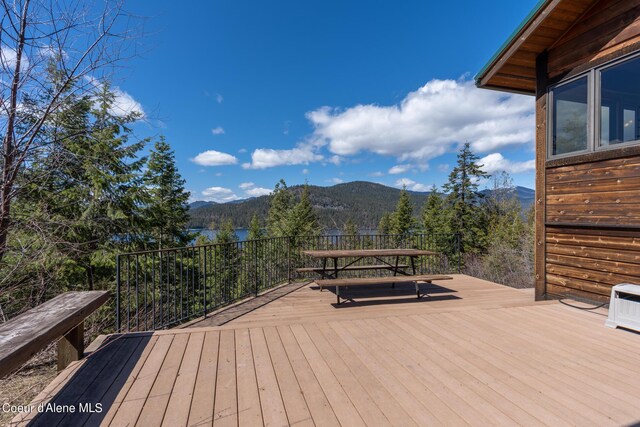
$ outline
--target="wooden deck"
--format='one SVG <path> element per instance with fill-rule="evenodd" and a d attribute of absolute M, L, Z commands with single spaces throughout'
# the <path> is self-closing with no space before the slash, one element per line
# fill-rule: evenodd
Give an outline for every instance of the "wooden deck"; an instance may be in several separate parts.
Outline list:
<path fill-rule="evenodd" d="M 531 292 L 511 289 L 464 276 L 456 276 L 442 289 L 431 288 L 432 299 L 403 303 L 402 289 L 389 290 L 386 304 L 378 286 L 367 296 L 364 288 L 353 289 L 354 305 L 332 306 L 334 294 L 304 287 L 220 327 L 202 327 L 115 336 L 92 356 L 67 368 L 37 400 L 69 405 L 102 402 L 103 413 L 50 413 L 21 419 L 37 425 L 192 426 L 213 425 L 400 425 L 579 425 L 583 426 L 630 425 L 640 420 L 640 334 L 604 328 L 604 313 L 587 312 L 556 303 L 533 303 Z M 458 298 L 435 298 L 451 294 Z"/>

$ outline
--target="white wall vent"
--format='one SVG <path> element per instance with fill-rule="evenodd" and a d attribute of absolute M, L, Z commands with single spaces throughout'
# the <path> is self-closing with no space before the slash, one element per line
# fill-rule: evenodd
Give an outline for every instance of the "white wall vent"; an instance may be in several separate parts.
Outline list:
<path fill-rule="evenodd" d="M 605 325 L 612 328 L 623 327 L 640 332 L 640 285 L 632 284 L 619 284 L 612 287 L 611 297 L 608 316 Z"/>

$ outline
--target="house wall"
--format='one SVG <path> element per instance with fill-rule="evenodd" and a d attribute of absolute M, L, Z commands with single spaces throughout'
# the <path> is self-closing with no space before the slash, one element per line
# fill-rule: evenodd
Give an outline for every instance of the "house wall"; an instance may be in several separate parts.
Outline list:
<path fill-rule="evenodd" d="M 601 0 L 583 15 L 538 61 L 537 88 L 537 148 L 538 164 L 536 184 L 538 217 L 536 261 L 536 297 L 540 298 L 568 295 L 595 301 L 607 301 L 613 285 L 625 282 L 640 283 L 640 147 L 632 146 L 560 159 L 546 160 L 546 86 L 617 58 L 640 50 L 640 0 Z"/>

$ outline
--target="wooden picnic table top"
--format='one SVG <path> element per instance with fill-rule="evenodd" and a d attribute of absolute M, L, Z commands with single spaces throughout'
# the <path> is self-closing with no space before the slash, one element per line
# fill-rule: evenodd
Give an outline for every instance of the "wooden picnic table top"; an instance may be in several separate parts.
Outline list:
<path fill-rule="evenodd" d="M 301 252 L 304 254 L 316 258 L 337 258 L 360 257 L 371 257 L 394 256 L 414 256 L 437 255 L 439 253 L 430 250 L 408 249 L 358 249 L 354 250 L 306 250 Z"/>

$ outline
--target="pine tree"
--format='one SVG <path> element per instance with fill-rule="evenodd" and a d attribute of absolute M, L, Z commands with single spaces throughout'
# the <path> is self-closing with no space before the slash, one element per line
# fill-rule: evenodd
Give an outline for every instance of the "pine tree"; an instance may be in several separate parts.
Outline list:
<path fill-rule="evenodd" d="M 403 188 L 400 194 L 397 206 L 392 218 L 393 218 L 391 230 L 393 234 L 397 235 L 400 240 L 405 239 L 411 232 L 414 226 L 413 211 L 413 206 L 405 186 Z"/>
<path fill-rule="evenodd" d="M 254 240 L 261 239 L 265 237 L 265 231 L 261 226 L 257 215 L 255 213 L 252 217 L 248 231 L 248 235 L 247 240 Z"/>
<path fill-rule="evenodd" d="M 489 245 L 506 245 L 512 248 L 516 248 L 520 244 L 525 231 L 526 226 L 523 217 L 522 208 L 511 179 L 507 173 L 503 173 L 495 177 L 493 181 L 493 188 L 490 194 L 486 199 L 484 206 L 487 222 L 488 236 L 487 240 Z"/>
<path fill-rule="evenodd" d="M 217 232 L 217 233 L 214 239 L 214 244 L 222 244 L 237 243 L 239 240 L 238 236 L 236 233 L 231 220 L 224 220 Z"/>
<path fill-rule="evenodd" d="M 430 193 L 424 204 L 422 215 L 422 225 L 424 232 L 428 234 L 445 233 L 447 232 L 447 214 L 445 204 L 442 196 L 438 194 L 437 187 L 434 185 L 431 189 Z"/>
<path fill-rule="evenodd" d="M 349 217 L 343 226 L 343 230 L 342 231 L 344 235 L 351 236 L 358 236 L 359 232 L 358 228 L 355 223 L 351 217 Z"/>
<path fill-rule="evenodd" d="M 151 236 L 153 245 L 160 249 L 168 247 L 185 246 L 193 239 L 193 234 L 188 232 L 187 225 L 189 218 L 187 201 L 190 195 L 184 188 L 185 181 L 181 177 L 176 167 L 174 153 L 162 135 L 150 153 L 143 181 L 148 192 L 149 198 L 144 214 Z"/>
<path fill-rule="evenodd" d="M 465 252 L 480 252 L 485 246 L 486 231 L 482 213 L 479 204 L 482 197 L 478 192 L 478 181 L 490 176 L 482 170 L 482 166 L 477 163 L 479 159 L 471 150 L 469 143 L 465 143 L 457 157 L 457 164 L 450 174 L 448 182 L 442 187 L 448 194 L 447 201 L 451 210 L 449 221 L 449 226 L 452 232 L 461 234 L 462 243 L 461 250 Z"/>
<path fill-rule="evenodd" d="M 305 185 L 302 192 L 300 200 L 291 210 L 290 213 L 287 226 L 289 236 L 299 237 L 302 236 L 314 236 L 320 233 L 318 218 L 309 198 L 308 186 Z"/>
<path fill-rule="evenodd" d="M 383 214 L 379 222 L 377 230 L 377 233 L 381 235 L 387 235 L 391 234 L 392 230 L 392 214 L 387 212 Z"/>
<path fill-rule="evenodd" d="M 144 232 L 144 223 L 141 208 L 145 201 L 141 176 L 141 169 L 145 159 L 139 156 L 146 140 L 130 143 L 131 130 L 128 126 L 138 118 L 136 114 L 115 115 L 111 112 L 116 98 L 105 83 L 93 99 L 89 98 L 77 99 L 53 119 L 47 130 L 55 139 L 46 156 L 34 159 L 31 171 L 34 175 L 29 192 L 23 197 L 23 203 L 31 204 L 41 213 L 39 230 L 47 240 L 56 242 L 57 251 L 70 259 L 68 265 L 74 265 L 84 271 L 88 288 L 93 289 L 99 279 L 97 269 L 111 265 L 113 252 L 134 244 Z"/>
<path fill-rule="evenodd" d="M 285 182 L 282 178 L 276 185 L 274 190 L 271 196 L 270 205 L 268 213 L 267 226 L 268 234 L 273 237 L 287 236 L 289 232 L 288 225 L 290 213 L 293 206 L 293 198 Z"/>

